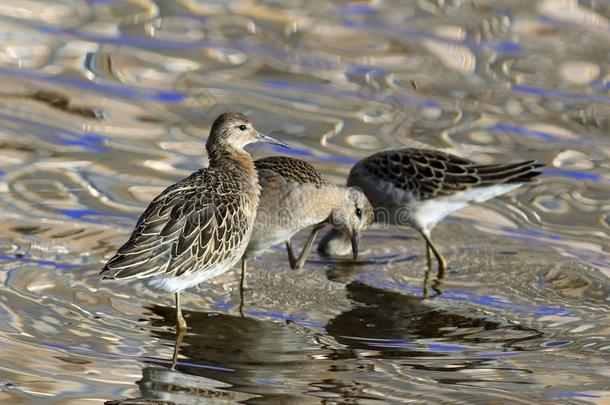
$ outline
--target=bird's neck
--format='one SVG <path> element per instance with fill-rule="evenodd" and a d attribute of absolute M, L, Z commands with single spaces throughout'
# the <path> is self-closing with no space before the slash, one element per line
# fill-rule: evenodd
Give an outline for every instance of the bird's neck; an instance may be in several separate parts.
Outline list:
<path fill-rule="evenodd" d="M 246 184 L 254 187 L 258 192 L 258 174 L 250 154 L 241 148 L 237 148 L 225 143 L 218 143 L 208 149 L 209 167 L 218 169 L 231 174 L 242 177 Z"/>
<path fill-rule="evenodd" d="M 347 190 L 344 186 L 330 185 L 321 187 L 316 190 L 316 195 L 312 196 L 312 205 L 311 203 L 313 217 L 317 219 L 317 223 L 328 219 L 334 210 L 338 208 L 343 204 L 345 204 Z"/>
<path fill-rule="evenodd" d="M 344 186 L 331 184 L 324 188 L 324 192 L 328 195 L 329 205 L 330 211 L 331 211 L 339 207 L 347 201 L 348 188 Z"/>

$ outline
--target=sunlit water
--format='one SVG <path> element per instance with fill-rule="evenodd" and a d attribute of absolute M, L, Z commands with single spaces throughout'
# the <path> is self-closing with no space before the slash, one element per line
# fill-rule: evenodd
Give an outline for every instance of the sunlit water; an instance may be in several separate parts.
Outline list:
<path fill-rule="evenodd" d="M 410 2 L 202 1 L 12 1 L 0 3 L 0 278 L 0 400 L 8 403 L 53 401 L 59 404 L 136 398 L 191 403 L 208 398 L 227 401 L 315 403 L 393 401 L 434 402 L 519 401 L 526 403 L 610 402 L 610 264 L 610 96 L 609 92 L 610 8 L 607 2 L 543 1 Z M 364 236 L 359 263 L 313 256 L 302 271 L 289 271 L 283 248 L 270 251 L 251 263 L 242 309 L 236 270 L 183 295 L 190 331 L 182 343 L 177 371 L 168 370 L 174 341 L 172 297 L 157 295 L 137 283 L 100 282 L 98 270 L 125 239 L 143 207 L 164 187 L 206 164 L 203 142 L 214 116 L 227 109 L 247 111 L 259 129 L 292 144 L 293 150 L 255 149 L 254 156 L 284 152 L 309 161 L 340 184 L 358 158 L 387 147 L 414 146 L 442 149 L 485 163 L 538 159 L 548 165 L 539 182 L 485 204 L 463 210 L 436 227 L 433 236 L 451 264 L 443 295 L 422 300 L 425 260 L 423 241 L 411 232 L 377 229 Z"/>

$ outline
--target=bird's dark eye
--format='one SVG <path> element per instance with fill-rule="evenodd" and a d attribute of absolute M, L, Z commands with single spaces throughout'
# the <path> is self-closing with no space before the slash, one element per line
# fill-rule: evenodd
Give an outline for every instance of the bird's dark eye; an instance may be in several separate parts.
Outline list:
<path fill-rule="evenodd" d="M 247 128 L 247 126 L 242 124 L 243 125 L 239 125 L 238 128 L 239 129 L 242 131 L 245 131 Z"/>
<path fill-rule="evenodd" d="M 358 218 L 361 218 L 362 216 L 362 209 L 360 208 L 356 208 L 356 211 L 355 212 Z"/>

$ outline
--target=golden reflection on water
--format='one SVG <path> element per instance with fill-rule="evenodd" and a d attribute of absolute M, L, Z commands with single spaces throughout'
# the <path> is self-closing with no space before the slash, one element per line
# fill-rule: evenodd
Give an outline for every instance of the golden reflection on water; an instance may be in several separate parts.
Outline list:
<path fill-rule="evenodd" d="M 374 400 L 437 402 L 512 401 L 530 403 L 556 401 L 608 402 L 608 331 L 610 196 L 610 116 L 606 61 L 610 46 L 607 30 L 610 10 L 605 3 L 562 1 L 508 2 L 397 2 L 139 1 L 16 1 L 0 5 L 0 231 L 0 360 L 0 401 L 76 403 L 132 398 L 190 403 L 204 398 L 231 401 L 348 402 Z M 378 149 L 409 146 L 442 149 L 485 163 L 537 159 L 549 165 L 539 182 L 481 206 L 466 208 L 435 229 L 435 239 L 452 265 L 441 297 L 421 299 L 425 254 L 417 235 L 397 230 L 374 229 L 364 237 L 358 264 L 313 256 L 303 271 L 289 271 L 283 249 L 272 250 L 251 263 L 241 317 L 237 272 L 230 272 L 184 295 L 191 330 L 181 346 L 178 372 L 168 370 L 173 344 L 170 297 L 159 297 L 139 284 L 100 283 L 98 272 L 105 260 L 125 240 L 143 206 L 169 184 L 206 164 L 203 143 L 215 115 L 230 108 L 247 112 L 262 131 L 292 144 L 291 154 L 310 161 L 335 182 L 343 183 L 352 163 Z M 257 158 L 277 151 L 262 149 L 253 151 Z"/>

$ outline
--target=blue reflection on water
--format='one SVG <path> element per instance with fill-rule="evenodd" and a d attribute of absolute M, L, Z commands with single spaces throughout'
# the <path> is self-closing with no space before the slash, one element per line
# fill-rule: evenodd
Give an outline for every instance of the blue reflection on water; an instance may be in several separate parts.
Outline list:
<path fill-rule="evenodd" d="M 139 217 L 133 215 L 121 213 L 113 213 L 96 211 L 91 209 L 63 209 L 57 211 L 64 215 L 77 219 L 81 219 L 85 216 L 99 216 L 116 217 L 127 218 L 135 220 Z"/>
<path fill-rule="evenodd" d="M 31 130 L 26 132 L 45 141 L 70 146 L 78 146 L 86 150 L 100 153 L 109 151 L 109 149 L 103 145 L 105 138 L 97 134 L 77 132 L 51 126 L 47 124 L 15 116 L 0 113 L 0 119 L 25 125 L 30 128 L 20 128 L 19 134 L 23 134 L 27 129 Z"/>
<path fill-rule="evenodd" d="M 563 391 L 565 392 L 561 392 L 549 394 L 544 395 L 548 398 L 558 399 L 567 398 L 576 398 L 580 397 L 585 398 L 602 398 L 602 396 L 593 394 L 583 393 L 572 391 Z"/>
<path fill-rule="evenodd" d="M 509 234 L 517 234 L 521 236 L 527 236 L 538 239 L 538 238 L 542 238 L 554 240 L 564 240 L 565 238 L 564 236 L 559 234 L 547 232 L 531 228 L 515 229 L 511 227 L 500 227 L 501 230 Z"/>
<path fill-rule="evenodd" d="M 560 340 L 558 341 L 553 341 L 545 342 L 541 344 L 541 347 L 555 348 L 568 346 L 575 342 L 572 340 Z"/>
<path fill-rule="evenodd" d="M 339 7 L 337 7 L 336 12 L 337 14 L 342 16 L 347 15 L 353 15 L 362 16 L 375 14 L 376 12 L 375 8 L 365 4 L 355 4 Z"/>
<path fill-rule="evenodd" d="M 517 53 L 522 51 L 522 47 L 518 44 L 513 42 L 507 41 L 503 41 L 499 42 L 488 42 L 484 44 L 491 50 L 506 54 Z"/>
<path fill-rule="evenodd" d="M 167 103 L 176 103 L 184 101 L 187 98 L 182 94 L 176 92 L 145 88 L 139 88 L 122 85 L 106 84 L 77 78 L 43 74 L 39 72 L 28 70 L 22 70 L 0 67 L 0 74 L 14 76 L 34 80 L 69 86 L 99 92 L 104 94 L 126 99 L 139 100 L 152 100 Z"/>
<path fill-rule="evenodd" d="M 462 346 L 437 343 L 431 343 L 426 345 L 429 350 L 436 352 L 457 352 L 466 350 L 467 348 Z"/>
<path fill-rule="evenodd" d="M 548 142 L 555 142 L 565 144 L 581 145 L 586 144 L 607 144 L 607 143 L 594 140 L 589 140 L 580 138 L 578 139 L 567 139 L 556 134 L 544 131 L 530 129 L 510 124 L 501 123 L 489 126 L 485 129 L 492 132 L 501 132 L 512 133 L 521 136 L 537 140 Z"/>
<path fill-rule="evenodd" d="M 37 27 L 41 32 L 55 36 L 63 35 L 72 36 L 84 40 L 104 44 L 122 45 L 127 46 L 149 49 L 199 49 L 209 47 L 216 47 L 227 46 L 227 44 L 216 40 L 179 41 L 165 40 L 156 38 L 121 36 L 120 37 L 100 35 L 93 33 L 81 31 L 77 29 L 64 29 L 48 26 Z"/>
<path fill-rule="evenodd" d="M 5 255 L 0 255 L 0 260 L 3 261 L 30 263 L 39 265 L 44 266 L 50 266 L 59 269 L 68 270 L 80 267 L 77 265 L 63 263 L 61 263 L 51 260 L 42 260 L 32 259 L 24 257 Z"/>
<path fill-rule="evenodd" d="M 218 308 L 226 311 L 227 310 L 228 310 L 234 306 L 234 304 L 230 302 L 215 301 L 211 303 L 214 308 Z"/>
<path fill-rule="evenodd" d="M 573 317 L 575 315 L 564 308 L 514 302 L 505 297 L 477 294 L 469 291 L 454 289 L 445 289 L 442 294 L 435 299 L 451 301 L 462 301 L 489 307 L 500 310 L 509 311 L 515 314 L 521 315 L 540 316 L 550 316 Z M 413 286 L 397 281 L 392 281 L 378 278 L 374 272 L 369 273 L 360 273 L 358 279 L 362 282 L 378 288 L 390 291 L 402 290 L 414 294 L 421 294 L 421 286 Z"/>
<path fill-rule="evenodd" d="M 545 174 L 554 175 L 580 180 L 606 183 L 610 183 L 610 178 L 606 178 L 602 176 L 593 173 L 577 171 L 565 169 L 546 169 L 546 168 L 542 170 Z"/>
<path fill-rule="evenodd" d="M 384 73 L 385 71 L 382 67 L 374 66 L 353 65 L 347 67 L 347 74 L 364 75 L 374 75 L 376 76 Z"/>
<path fill-rule="evenodd" d="M 112 222 L 113 225 L 128 226 L 133 226 L 137 220 L 138 216 L 130 214 L 106 212 L 102 212 L 89 209 L 61 209 L 56 211 L 60 214 L 71 218 L 86 222 L 105 224 L 110 222 L 102 218 L 107 217 L 122 218 L 129 219 L 129 222 L 119 223 Z M 90 217 L 100 217 L 101 219 L 95 219 Z"/>
<path fill-rule="evenodd" d="M 96 357 L 99 358 L 109 358 L 130 359 L 138 361 L 155 363 L 172 364 L 171 360 L 145 356 L 140 356 L 125 354 L 120 354 L 96 351 L 83 348 L 50 342 L 40 342 L 39 344 L 45 347 L 66 351 L 70 353 Z M 176 364 L 180 365 L 225 372 L 234 372 L 234 369 L 222 367 L 185 362 L 179 362 Z"/>
<path fill-rule="evenodd" d="M 576 101 L 583 102 L 594 102 L 604 104 L 610 104 L 610 97 L 598 95 L 575 93 L 555 89 L 532 86 L 520 85 L 514 85 L 510 88 L 515 92 L 527 93 L 545 97 L 556 98 L 565 98 Z"/>
<path fill-rule="evenodd" d="M 489 131 L 496 132 L 502 132 L 513 133 L 522 136 L 544 141 L 551 142 L 566 142 L 566 139 L 551 133 L 546 132 L 537 130 L 533 130 L 521 127 L 516 125 L 506 124 L 496 124 L 485 128 Z M 582 142 L 580 139 L 578 142 Z"/>

